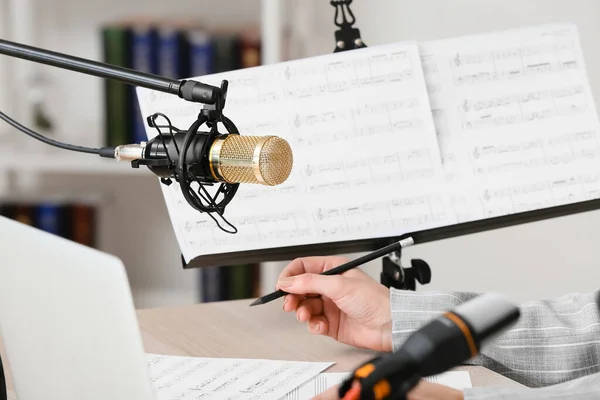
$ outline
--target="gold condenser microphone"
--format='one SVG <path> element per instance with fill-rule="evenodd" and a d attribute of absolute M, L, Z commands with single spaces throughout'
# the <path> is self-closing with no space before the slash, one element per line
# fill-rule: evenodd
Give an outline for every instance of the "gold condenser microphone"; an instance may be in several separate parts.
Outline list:
<path fill-rule="evenodd" d="M 199 133 L 194 136 L 187 152 L 185 163 L 190 174 L 200 181 L 253 184 L 272 186 L 280 185 L 288 179 L 293 167 L 293 155 L 290 145 L 285 139 L 275 136 L 246 136 L 235 134 L 226 134 L 218 135 L 211 141 L 207 133 Z M 167 165 L 165 160 L 169 160 L 177 166 L 183 146 L 184 133 L 157 136 L 145 143 L 117 146 L 115 150 L 115 159 L 121 161 L 145 160 L 144 164 L 155 174 L 160 177 L 173 178 L 173 165 Z M 159 160 L 163 162 L 152 163 L 151 160 Z"/>

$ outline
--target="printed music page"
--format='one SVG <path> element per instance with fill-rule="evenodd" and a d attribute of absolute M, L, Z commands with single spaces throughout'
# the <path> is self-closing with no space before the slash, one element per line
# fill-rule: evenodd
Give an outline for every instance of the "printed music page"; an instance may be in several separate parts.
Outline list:
<path fill-rule="evenodd" d="M 148 359 L 149 374 L 158 400 L 192 400 L 196 399 L 211 400 L 278 400 L 301 385 L 313 378 L 335 363 L 329 362 L 306 362 L 267 360 L 216 358 L 207 358 L 172 356 L 149 354 Z"/>
<path fill-rule="evenodd" d="M 332 387 L 340 385 L 348 375 L 348 373 L 320 373 L 318 376 L 305 383 L 286 395 L 282 400 L 310 400 Z M 441 374 L 424 378 L 425 380 L 450 387 L 459 390 L 472 387 L 469 371 L 449 371 Z"/>
<path fill-rule="evenodd" d="M 196 211 L 186 203 L 176 183 L 170 186 L 161 185 L 172 222 L 185 259 L 189 261 L 198 255 L 389 236 L 451 223 L 441 191 L 444 175 L 417 44 L 411 41 L 338 53 L 195 78 L 199 81 L 218 86 L 223 78 L 230 82 L 224 114 L 234 122 L 242 135 L 274 135 L 286 139 L 292 148 L 295 163 L 287 183 L 273 187 L 243 184 L 225 211 L 225 218 L 239 230 L 236 234 L 223 233 L 209 216 Z M 194 122 L 202 105 L 187 102 L 172 95 L 138 88 L 139 100 L 144 117 L 157 112 L 164 113 L 178 129 L 186 129 Z M 156 129 L 147 128 L 149 138 L 157 135 Z"/>
<path fill-rule="evenodd" d="M 452 196 L 452 204 L 456 218 L 460 222 L 475 220 L 594 199 L 600 197 L 599 141 L 600 137 L 598 119 L 576 27 L 566 24 L 543 26 L 422 43 L 420 47 L 422 62 L 446 176 L 448 193 Z"/>

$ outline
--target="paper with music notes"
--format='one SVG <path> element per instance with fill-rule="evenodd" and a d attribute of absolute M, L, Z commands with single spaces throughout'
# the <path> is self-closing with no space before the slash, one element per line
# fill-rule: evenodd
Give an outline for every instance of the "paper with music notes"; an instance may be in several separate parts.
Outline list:
<path fill-rule="evenodd" d="M 279 186 L 242 185 L 224 215 L 239 231 L 233 235 L 222 232 L 211 218 L 192 209 L 180 194 L 178 185 L 162 186 L 171 219 L 183 254 L 187 261 L 201 255 L 392 236 L 438 227 L 600 198 L 600 128 L 576 26 L 568 24 L 549 25 L 419 43 L 403 42 L 195 78 L 218 87 L 223 78 L 230 81 L 226 112 L 243 135 L 275 135 L 287 139 L 294 152 L 294 168 L 287 182 Z M 187 128 L 194 122 L 201 106 L 158 92 L 138 88 L 141 110 L 145 116 L 162 111 L 178 128 Z M 148 128 L 150 138 L 157 132 Z"/>
<path fill-rule="evenodd" d="M 191 357 L 169 355 L 147 354 L 147 361 L 150 378 L 158 400 L 276 400 L 283 399 L 286 395 L 334 364 L 333 362 L 306 362 L 262 359 L 246 359 Z"/>
<path fill-rule="evenodd" d="M 187 261 L 200 255 L 397 235 L 411 231 L 450 223 L 441 188 L 444 176 L 417 44 L 412 41 L 339 53 L 194 78 L 202 82 L 218 86 L 223 78 L 230 82 L 224 114 L 234 122 L 242 135 L 276 135 L 287 140 L 293 149 L 294 165 L 288 181 L 279 186 L 242 185 L 224 215 L 239 231 L 235 235 L 222 232 L 211 218 L 192 209 L 183 198 L 178 185 L 161 186 L 182 252 Z M 179 99 L 175 96 L 138 88 L 141 109 L 144 116 L 159 112 L 166 114 L 177 128 L 187 128 L 194 122 L 201 106 Z M 158 131 L 147 128 L 148 135 L 153 138 Z"/>
<path fill-rule="evenodd" d="M 577 29 L 573 24 L 543 26 L 421 43 L 419 47 L 446 177 L 448 194 L 457 220 L 461 222 L 498 216 L 598 198 L 600 194 L 596 176 L 600 169 L 600 135 L 597 112 L 589 83 Z"/>

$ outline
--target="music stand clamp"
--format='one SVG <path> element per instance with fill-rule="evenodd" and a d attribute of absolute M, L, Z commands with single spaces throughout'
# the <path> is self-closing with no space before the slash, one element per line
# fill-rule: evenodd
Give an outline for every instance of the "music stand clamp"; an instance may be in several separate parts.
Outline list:
<path fill-rule="evenodd" d="M 367 47 L 362 40 L 359 29 L 352 26 L 356 21 L 355 17 L 350 8 L 351 0 L 331 0 L 330 4 L 335 7 L 334 24 L 341 29 L 335 30 L 335 35 L 336 45 L 334 53 L 355 49 Z"/>
<path fill-rule="evenodd" d="M 424 260 L 418 259 L 412 259 L 410 268 L 403 267 L 401 263 L 401 251 L 397 251 L 382 259 L 383 266 L 380 276 L 380 281 L 384 286 L 402 290 L 416 290 L 416 281 L 423 285 L 430 283 L 431 279 L 431 270 L 429 266 Z"/>

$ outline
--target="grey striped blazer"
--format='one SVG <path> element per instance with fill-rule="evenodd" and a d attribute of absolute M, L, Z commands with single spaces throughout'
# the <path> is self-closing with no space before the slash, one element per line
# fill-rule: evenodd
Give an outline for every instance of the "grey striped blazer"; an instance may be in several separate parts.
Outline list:
<path fill-rule="evenodd" d="M 526 400 L 549 399 L 555 400 L 572 399 L 585 400 L 600 399 L 600 321 L 599 292 L 569 294 L 556 299 L 525 303 L 520 306 L 521 316 L 517 324 L 482 351 L 483 352 L 468 364 L 481 365 L 520 383 L 527 387 L 478 387 L 464 390 L 465 400 Z M 416 292 L 391 289 L 390 299 L 393 324 L 392 332 L 394 349 L 398 349 L 409 334 L 433 318 L 478 295 L 477 293 L 452 292 Z"/>

